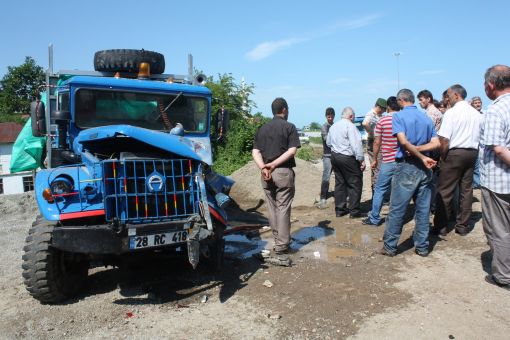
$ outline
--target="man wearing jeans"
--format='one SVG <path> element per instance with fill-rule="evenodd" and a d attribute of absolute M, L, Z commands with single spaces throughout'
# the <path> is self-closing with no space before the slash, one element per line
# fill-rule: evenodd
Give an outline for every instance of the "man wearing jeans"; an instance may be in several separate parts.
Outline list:
<path fill-rule="evenodd" d="M 391 186 L 391 182 L 396 164 L 395 157 L 397 150 L 397 139 L 392 132 L 392 124 L 393 114 L 401 110 L 396 97 L 392 96 L 387 99 L 387 115 L 381 118 L 377 124 L 374 133 L 375 138 L 374 143 L 374 160 L 370 166 L 375 169 L 378 165 L 379 153 L 382 153 L 382 161 L 376 183 L 372 203 L 372 209 L 369 213 L 367 218 L 362 220 L 362 224 L 376 226 L 380 226 L 383 221 L 380 214 L 384 199 L 389 196 Z"/>
<path fill-rule="evenodd" d="M 316 205 L 317 208 L 322 209 L 327 209 L 327 196 L 329 189 L 330 178 L 332 173 L 331 156 L 331 148 L 326 144 L 326 140 L 329 130 L 333 123 L 335 116 L 335 112 L 332 107 L 328 107 L 325 112 L 326 122 L 321 128 L 321 134 L 323 145 L 323 172 L 321 184 L 320 201 Z"/>
<path fill-rule="evenodd" d="M 402 110 L 393 115 L 392 130 L 398 141 L 398 150 L 396 156 L 397 163 L 392 181 L 390 205 L 390 211 L 387 217 L 384 235 L 384 246 L 378 253 L 382 255 L 392 256 L 396 255 L 398 242 L 402 231 L 405 216 L 408 205 L 413 197 L 415 201 L 415 229 L 413 235 L 413 239 L 416 253 L 421 256 L 428 256 L 429 217 L 432 173 L 431 169 L 436 165 L 436 161 L 422 154 L 437 149 L 440 145 L 432 120 L 422 112 L 414 105 L 415 99 L 413 92 L 408 89 L 401 89 L 396 96 Z"/>

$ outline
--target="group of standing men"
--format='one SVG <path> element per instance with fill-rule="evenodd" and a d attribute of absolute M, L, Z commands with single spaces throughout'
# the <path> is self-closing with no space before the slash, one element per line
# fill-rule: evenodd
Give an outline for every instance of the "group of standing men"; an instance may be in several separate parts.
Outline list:
<path fill-rule="evenodd" d="M 372 174 L 372 209 L 361 223 L 378 226 L 383 223 L 380 213 L 384 201 L 389 199 L 389 212 L 386 218 L 383 248 L 377 253 L 395 257 L 409 203 L 414 200 L 415 226 L 413 237 L 416 255 L 425 256 L 429 255 L 429 234 L 446 235 L 449 231 L 449 221 L 453 211 L 452 204 L 456 190 L 460 191 L 459 207 L 454 228 L 456 233 L 463 236 L 469 232 L 473 189 L 473 174 L 478 161 L 480 165 L 483 226 L 493 254 L 491 275 L 486 276 L 487 282 L 510 290 L 510 67 L 503 65 L 497 65 L 488 69 L 485 75 L 485 92 L 493 102 L 483 115 L 475 100 L 470 105 L 466 100 L 467 92 L 460 84 L 454 84 L 446 91 L 443 104 L 447 109 L 444 115 L 435 107 L 431 91 L 424 90 L 418 93 L 419 105 L 426 110 L 426 115 L 416 107 L 414 93 L 408 89 L 401 89 L 395 97 L 377 100 L 374 108 L 366 117 L 364 123 L 369 133 L 367 146 Z M 259 129 L 254 140 L 253 158 L 260 169 L 269 212 L 269 218 L 275 240 L 275 253 L 280 254 L 288 253 L 290 244 L 290 209 L 294 193 L 294 156 L 300 145 L 295 125 L 287 122 L 288 106 L 283 98 L 276 98 L 272 106 L 274 119 Z M 348 215 L 352 218 L 364 217 L 360 205 L 365 157 L 360 133 L 353 123 L 355 114 L 351 106 L 342 109 L 342 118 L 333 124 L 335 113 L 331 107 L 326 110 L 327 121 L 322 130 L 324 153 L 324 173 L 321 185 L 321 199 L 317 206 L 325 209 L 331 171 L 335 173 L 335 212 L 337 217 Z M 432 207 L 434 215 L 433 227 L 428 223 Z"/>

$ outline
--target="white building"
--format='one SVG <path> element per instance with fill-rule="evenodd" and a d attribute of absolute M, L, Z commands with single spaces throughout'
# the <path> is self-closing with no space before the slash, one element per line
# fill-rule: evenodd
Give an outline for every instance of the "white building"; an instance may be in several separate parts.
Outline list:
<path fill-rule="evenodd" d="M 15 173 L 11 174 L 9 170 L 13 146 L 13 145 L 19 133 L 23 127 L 22 125 L 15 123 L 7 122 L 9 123 L 0 123 L 0 194 L 15 194 L 33 190 L 33 175 L 31 171 Z"/>

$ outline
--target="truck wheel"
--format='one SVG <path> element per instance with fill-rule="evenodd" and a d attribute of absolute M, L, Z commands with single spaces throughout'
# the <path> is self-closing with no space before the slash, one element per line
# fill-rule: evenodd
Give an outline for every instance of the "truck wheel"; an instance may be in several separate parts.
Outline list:
<path fill-rule="evenodd" d="M 22 268 L 23 272 L 24 283 L 29 293 L 36 299 L 43 303 L 56 303 L 75 295 L 84 287 L 88 273 L 89 262 L 84 255 L 65 252 L 52 247 L 51 244 L 52 233 L 54 228 L 54 223 L 38 217 L 30 229 L 27 237 L 25 243 Z"/>
<path fill-rule="evenodd" d="M 113 49 L 111 50 L 104 50 L 96 52 L 94 56 L 94 67 L 96 71 L 107 72 L 137 72 L 139 68 L 139 64 L 142 62 L 146 62 L 150 64 L 150 70 L 151 74 L 160 74 L 164 72 L 165 66 L 165 60 L 163 55 L 159 53 L 151 51 L 128 49 Z"/>
<path fill-rule="evenodd" d="M 207 241 L 207 256 L 204 255 L 200 261 L 201 264 L 206 268 L 214 272 L 219 272 L 222 270 L 224 261 L 224 255 L 225 241 L 223 237 L 225 227 L 221 224 L 217 222 L 213 222 L 214 224 L 214 235 L 210 237 Z"/>

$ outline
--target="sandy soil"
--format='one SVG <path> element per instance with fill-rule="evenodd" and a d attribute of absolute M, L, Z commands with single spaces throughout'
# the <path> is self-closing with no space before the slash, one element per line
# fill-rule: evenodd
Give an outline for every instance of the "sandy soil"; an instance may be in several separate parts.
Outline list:
<path fill-rule="evenodd" d="M 490 255 L 481 226 L 479 192 L 475 192 L 476 201 L 473 206 L 474 230 L 464 238 L 452 233 L 442 239 L 432 239 L 433 251 L 427 259 L 416 256 L 409 241 L 413 225 L 412 221 L 406 224 L 399 255 L 392 259 L 372 254 L 380 246 L 383 229 L 360 225 L 360 220 L 334 217 L 332 199 L 328 200 L 330 207 L 320 211 L 311 205 L 319 191 L 321 166 L 299 161 L 297 170 L 297 195 L 293 211 L 293 266 L 288 268 L 266 265 L 250 255 L 271 246 L 270 233 L 228 236 L 227 241 L 227 257 L 225 271 L 215 275 L 199 270 L 193 271 L 185 262 L 173 260 L 154 261 L 132 273 L 125 273 L 116 268 L 95 268 L 90 270 L 87 290 L 76 298 L 59 305 L 43 305 L 29 296 L 23 285 L 21 275 L 21 258 L 24 241 L 29 227 L 38 212 L 31 194 L 0 196 L 0 311 L 0 338 L 75 339 L 131 338 L 266 339 L 270 338 L 325 339 L 359 338 L 364 339 L 482 339 L 507 339 L 510 332 L 510 293 L 484 282 Z M 258 177 L 250 173 L 249 169 L 241 169 L 233 196 L 244 209 L 256 207 L 261 194 Z M 367 199 L 369 182 L 366 172 L 364 206 L 370 208 Z M 267 279 L 274 285 L 270 288 L 263 285 Z M 265 213 L 264 205 L 257 210 Z"/>

